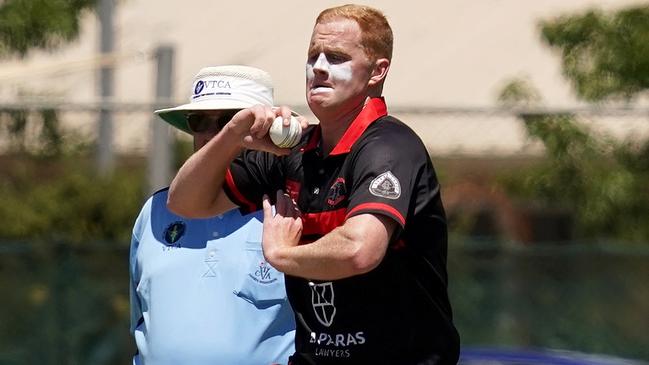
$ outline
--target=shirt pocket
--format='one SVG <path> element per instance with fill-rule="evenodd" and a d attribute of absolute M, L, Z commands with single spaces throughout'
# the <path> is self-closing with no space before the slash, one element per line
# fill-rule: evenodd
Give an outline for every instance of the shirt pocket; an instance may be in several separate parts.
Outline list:
<path fill-rule="evenodd" d="M 266 308 L 287 301 L 285 286 L 284 275 L 266 262 L 262 251 L 260 242 L 253 242 L 247 241 L 242 252 L 241 264 L 242 274 L 237 283 L 234 292 L 239 297 L 251 303 L 260 308 Z"/>

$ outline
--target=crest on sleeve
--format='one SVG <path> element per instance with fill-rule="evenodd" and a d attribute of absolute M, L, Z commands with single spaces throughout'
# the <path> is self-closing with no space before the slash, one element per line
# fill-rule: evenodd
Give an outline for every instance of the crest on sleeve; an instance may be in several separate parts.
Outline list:
<path fill-rule="evenodd" d="M 401 190 L 400 183 L 396 176 L 391 173 L 391 171 L 388 171 L 382 174 L 381 174 L 372 180 L 369 187 L 370 194 L 387 199 L 398 199 L 401 194 Z"/>

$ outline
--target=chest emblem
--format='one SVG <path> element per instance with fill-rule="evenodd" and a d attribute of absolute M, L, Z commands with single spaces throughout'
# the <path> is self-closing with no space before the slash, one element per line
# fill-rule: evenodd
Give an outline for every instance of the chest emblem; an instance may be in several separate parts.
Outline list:
<path fill-rule="evenodd" d="M 253 275 L 250 273 L 248 274 L 253 280 L 262 284 L 269 284 L 277 281 L 277 278 L 272 276 L 271 266 L 264 261 L 260 261 L 259 266 L 255 270 Z"/>
<path fill-rule="evenodd" d="M 316 284 L 310 281 L 309 284 L 311 291 L 312 306 L 317 319 L 323 326 L 329 327 L 333 322 L 336 312 L 336 308 L 334 304 L 334 290 L 332 282 L 328 282 Z"/>
<path fill-rule="evenodd" d="M 345 181 L 343 177 L 339 177 L 334 182 L 329 190 L 327 197 L 327 203 L 331 206 L 335 206 L 346 198 L 346 192 Z"/>
<path fill-rule="evenodd" d="M 165 241 L 168 245 L 172 245 L 176 243 L 184 234 L 186 229 L 185 223 L 181 221 L 177 221 L 172 223 L 165 229 L 164 236 Z"/>
<path fill-rule="evenodd" d="M 394 200 L 399 198 L 401 194 L 401 190 L 400 183 L 396 176 L 389 171 L 387 171 L 373 179 L 370 184 L 369 189 L 370 193 L 375 196 Z"/>
<path fill-rule="evenodd" d="M 285 183 L 285 190 L 288 195 L 296 202 L 298 201 L 299 196 L 301 187 L 301 183 L 297 181 L 287 179 Z"/>
<path fill-rule="evenodd" d="M 217 270 L 216 272 L 218 262 L 219 260 L 218 255 L 218 251 L 216 248 L 212 248 L 207 252 L 206 257 L 204 261 L 206 265 L 207 269 L 207 270 L 203 275 L 203 277 L 216 277 L 217 275 Z"/>

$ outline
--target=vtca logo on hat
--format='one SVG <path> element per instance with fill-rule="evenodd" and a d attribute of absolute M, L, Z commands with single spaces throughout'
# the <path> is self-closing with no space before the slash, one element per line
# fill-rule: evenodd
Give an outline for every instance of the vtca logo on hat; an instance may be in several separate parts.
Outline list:
<path fill-rule="evenodd" d="M 194 95 L 200 94 L 202 90 L 203 90 L 205 85 L 204 81 L 200 80 L 196 83 L 196 85 L 194 89 Z"/>
<path fill-rule="evenodd" d="M 232 89 L 231 82 L 227 79 L 208 79 L 204 80 L 199 80 L 194 88 L 194 94 L 191 99 L 201 98 L 207 96 L 222 95 L 231 95 L 228 89 Z"/>

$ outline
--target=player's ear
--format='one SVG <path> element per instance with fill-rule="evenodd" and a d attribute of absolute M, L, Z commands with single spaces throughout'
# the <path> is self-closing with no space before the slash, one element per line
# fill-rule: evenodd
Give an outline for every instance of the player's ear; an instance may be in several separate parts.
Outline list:
<path fill-rule="evenodd" d="M 368 86 L 374 86 L 380 84 L 384 80 L 387 75 L 389 68 L 390 64 L 390 60 L 386 58 L 378 58 L 374 63 L 372 67 L 371 77 L 368 82 Z"/>

